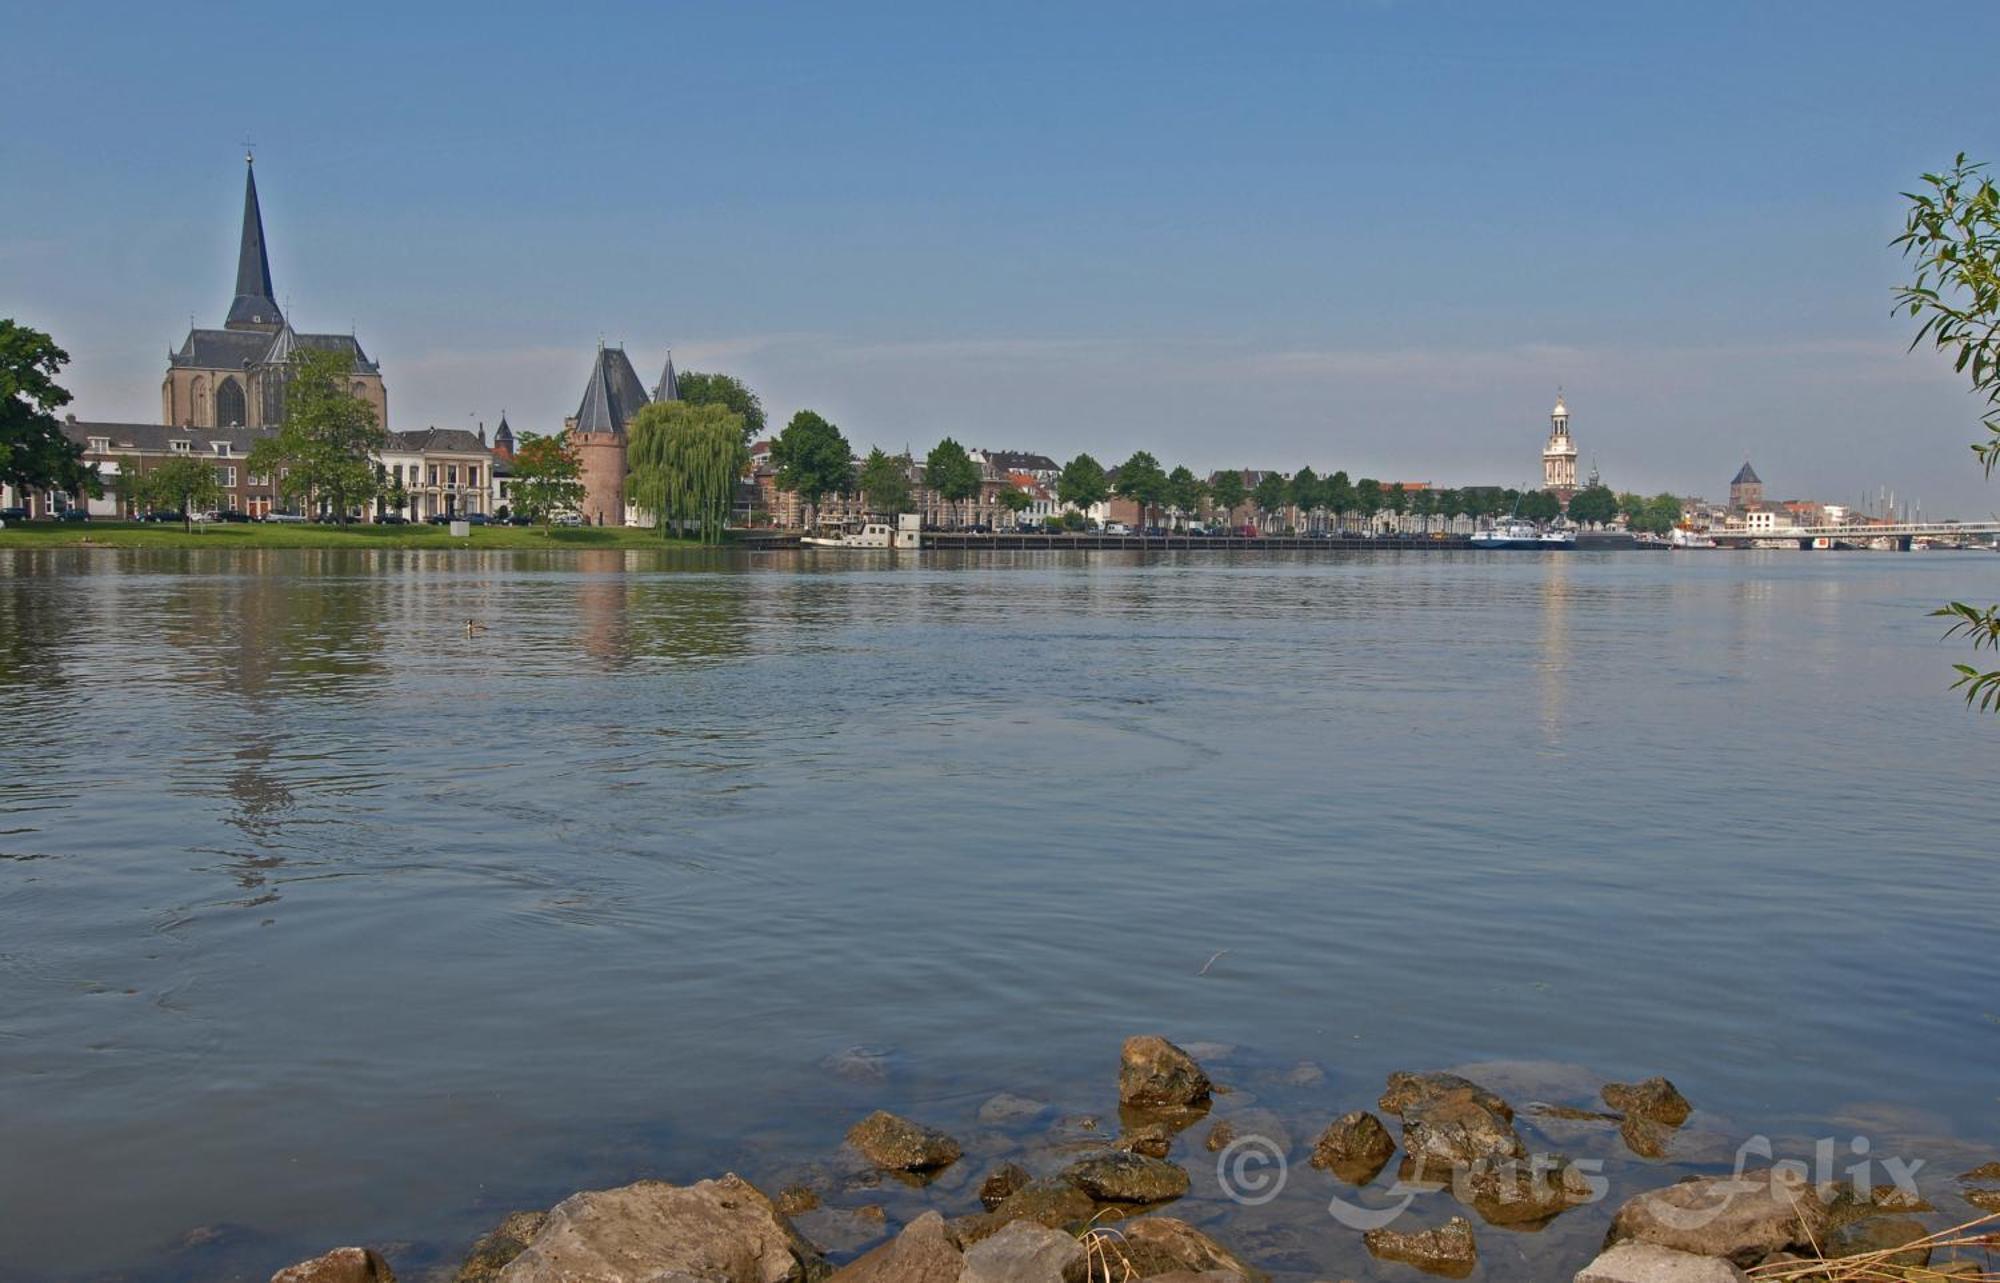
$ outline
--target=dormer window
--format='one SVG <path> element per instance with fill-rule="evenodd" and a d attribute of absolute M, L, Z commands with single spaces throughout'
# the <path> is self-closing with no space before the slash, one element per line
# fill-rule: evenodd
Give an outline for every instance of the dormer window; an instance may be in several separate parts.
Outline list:
<path fill-rule="evenodd" d="M 192 441 L 183 439 L 174 439 L 169 442 L 171 452 L 183 454 L 191 453 Z"/>
<path fill-rule="evenodd" d="M 227 441 L 216 441 L 211 443 L 214 455 L 218 457 L 230 457 L 232 453 L 231 443 Z"/>
<path fill-rule="evenodd" d="M 88 439 L 89 451 L 96 453 L 108 453 L 110 446 L 110 440 L 106 437 L 91 437 Z"/>

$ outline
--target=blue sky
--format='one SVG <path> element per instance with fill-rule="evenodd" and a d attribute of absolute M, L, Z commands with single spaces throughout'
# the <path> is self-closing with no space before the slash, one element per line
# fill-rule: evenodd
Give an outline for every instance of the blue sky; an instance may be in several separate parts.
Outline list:
<path fill-rule="evenodd" d="M 494 423 L 549 430 L 576 407 L 596 339 L 624 342 L 649 383 L 670 344 L 679 364 L 745 376 L 778 421 L 803 405 L 822 410 L 858 443 L 925 448 L 937 438 L 1116 459 L 1143 445 L 1173 464 L 1320 468 L 1450 484 L 1530 481 L 1558 383 L 1566 388 L 1580 448 L 1614 486 L 1718 494 L 1746 455 L 1776 492 L 1841 500 L 1887 485 L 1935 515 L 2000 509 L 1970 454 L 1978 408 L 1938 357 L 1904 353 L 1907 324 L 1888 315 L 1901 190 L 1960 150 L 2000 158 L 2000 124 L 1977 108 L 2000 43 L 2000 5 L 1378 3 L 1010 5 L 23 5 L 7 0 L 9 125 L 1 136 L 0 310 L 58 334 L 81 417 L 155 419 L 165 353 L 195 320 L 218 325 L 231 295 L 244 137 L 254 138 L 277 291 L 301 329 L 355 330 L 388 379 L 391 427 Z"/>

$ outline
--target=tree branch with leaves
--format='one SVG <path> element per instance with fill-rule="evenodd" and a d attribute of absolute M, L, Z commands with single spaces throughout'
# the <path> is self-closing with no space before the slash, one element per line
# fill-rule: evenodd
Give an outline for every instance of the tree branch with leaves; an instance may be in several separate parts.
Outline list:
<path fill-rule="evenodd" d="M 1986 401 L 1982 421 L 1988 438 L 1971 446 L 1989 478 L 2000 461 L 2000 192 L 1983 163 L 1971 162 L 1960 152 L 1949 169 L 1922 175 L 1923 189 L 1903 194 L 1909 203 L 1905 231 L 1892 242 L 1916 268 L 1912 282 L 1897 289 L 1894 310 L 1920 321 L 1911 349 L 1927 344 L 1953 360 L 1955 370 L 1970 377 L 1973 392 Z M 1975 651 L 2000 650 L 2000 605 L 1983 609 L 1955 601 L 1932 614 L 1953 620 L 1945 636 L 1967 638 Z M 1963 692 L 1967 703 L 1984 711 L 2000 711 L 2000 672 L 1960 663 L 1952 688 Z"/>

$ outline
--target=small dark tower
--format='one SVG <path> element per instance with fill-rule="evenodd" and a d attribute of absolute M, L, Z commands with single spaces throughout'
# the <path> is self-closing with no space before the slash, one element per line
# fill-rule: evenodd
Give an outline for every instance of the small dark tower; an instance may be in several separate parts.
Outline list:
<path fill-rule="evenodd" d="M 515 447 L 515 439 L 504 412 L 494 435 L 491 450 L 494 455 L 512 461 Z"/>
<path fill-rule="evenodd" d="M 1730 483 L 1730 508 L 1740 511 L 1760 505 L 1763 498 L 1763 483 L 1747 459 Z"/>

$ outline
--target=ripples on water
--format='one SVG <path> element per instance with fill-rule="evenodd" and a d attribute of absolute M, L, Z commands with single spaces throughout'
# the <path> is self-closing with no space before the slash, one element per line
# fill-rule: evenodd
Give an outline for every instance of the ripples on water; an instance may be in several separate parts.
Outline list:
<path fill-rule="evenodd" d="M 1491 1061 L 1523 1099 L 1585 1094 L 1603 1077 L 1668 1072 L 1698 1104 L 1709 1135 L 1870 1133 L 1922 1147 L 2000 1150 L 1991 1067 L 2000 1051 L 1992 930 L 1995 731 L 1943 693 L 1951 652 L 1922 612 L 1944 597 L 2000 598 L 2000 558 L 1921 555 L 1095 557 L 1024 554 L 900 563 L 777 555 L 112 554 L 0 554 L 0 969 L 0 1277 L 250 1277 L 339 1241 L 413 1240 L 398 1263 L 448 1256 L 505 1210 L 647 1173 L 686 1179 L 734 1166 L 766 1179 L 829 1154 L 856 1113 L 884 1104 L 973 1135 L 978 1103 L 1004 1088 L 1074 1111 L 1108 1110 L 1119 1038 L 1148 1028 L 1215 1043 L 1230 1107 L 1278 1110 L 1301 1141 L 1340 1110 L 1371 1102 L 1387 1070 Z M 1366 1275 L 1371 1267 L 1308 1189 L 1220 1223 L 1282 1273 Z M 1491 1277 L 1586 1260 L 1603 1218 L 1586 1208 L 1537 1236 L 1481 1231 Z M 894 1213 L 969 1207 L 976 1161 L 935 1189 L 884 1194 Z M 1610 1159 L 1621 1188 L 1665 1179 L 1599 1136 L 1538 1138 Z M 886 1049 L 886 1082 L 847 1083 L 821 1061 L 852 1044 Z M 1197 1158 L 1197 1220 L 1229 1212 Z M 1327 1068 L 1317 1088 L 1284 1081 L 1300 1058 Z"/>

